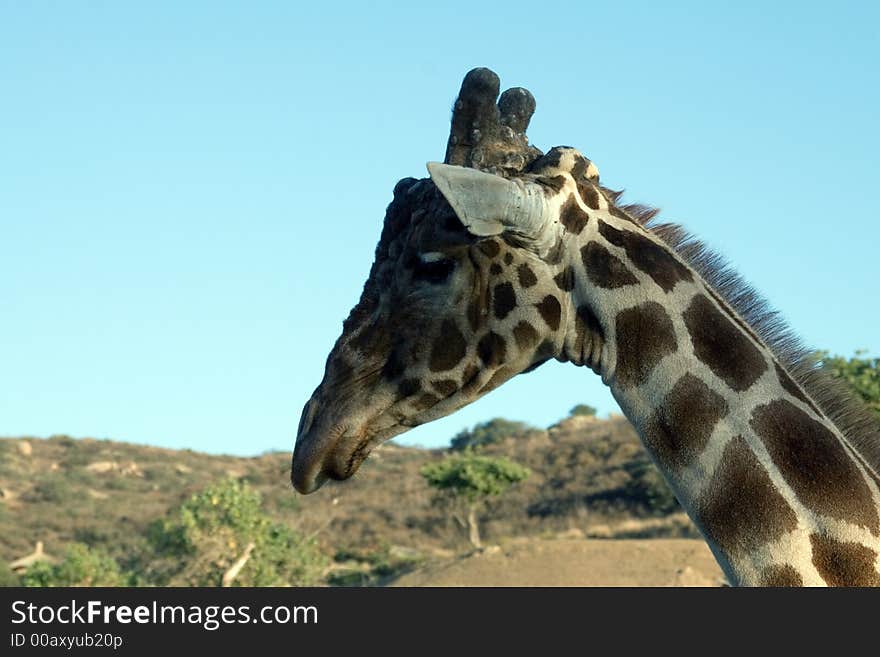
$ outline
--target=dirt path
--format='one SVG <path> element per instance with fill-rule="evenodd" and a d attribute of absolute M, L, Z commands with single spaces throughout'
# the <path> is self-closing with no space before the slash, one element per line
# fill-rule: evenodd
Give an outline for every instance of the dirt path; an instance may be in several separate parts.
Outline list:
<path fill-rule="evenodd" d="M 396 586 L 720 586 L 724 581 L 723 575 L 704 541 L 689 539 L 559 539 L 538 539 L 518 540 L 501 548 L 497 547 L 478 553 L 430 565 L 401 577 L 390 585 Z"/>

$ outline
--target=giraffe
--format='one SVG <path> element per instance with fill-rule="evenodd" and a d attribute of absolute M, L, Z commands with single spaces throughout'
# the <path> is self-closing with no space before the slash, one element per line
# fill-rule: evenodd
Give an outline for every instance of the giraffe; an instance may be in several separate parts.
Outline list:
<path fill-rule="evenodd" d="M 656 223 L 654 209 L 620 203 L 620 194 L 600 185 L 598 167 L 572 147 L 555 147 L 544 154 L 529 144 L 524 133 L 536 105 L 527 90 L 511 89 L 498 98 L 498 77 L 487 69 L 476 69 L 467 75 L 454 110 L 446 162 L 428 164 L 428 179 L 403 179 L 395 186 L 369 278 L 326 363 L 325 377 L 303 410 L 292 461 L 292 483 L 300 493 L 310 493 L 328 479 L 342 480 L 353 475 L 375 446 L 415 426 L 449 414 L 552 358 L 588 367 L 601 376 L 701 534 L 733 585 L 880 585 L 880 436 L 874 419 L 810 361 L 791 334 L 730 269 L 676 225 Z"/>

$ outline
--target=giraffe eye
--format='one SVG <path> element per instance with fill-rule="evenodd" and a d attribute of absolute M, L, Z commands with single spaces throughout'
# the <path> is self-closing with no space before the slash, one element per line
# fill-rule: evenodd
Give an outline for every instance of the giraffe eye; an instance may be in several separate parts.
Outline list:
<path fill-rule="evenodd" d="M 438 253 L 427 253 L 415 259 L 413 266 L 413 278 L 431 284 L 439 284 L 445 282 L 455 267 L 455 261 L 447 258 Z"/>

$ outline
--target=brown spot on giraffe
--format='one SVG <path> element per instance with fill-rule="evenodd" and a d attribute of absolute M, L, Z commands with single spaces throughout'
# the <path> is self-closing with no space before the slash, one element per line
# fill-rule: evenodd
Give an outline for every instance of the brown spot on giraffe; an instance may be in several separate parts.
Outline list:
<path fill-rule="evenodd" d="M 789 374 L 782 369 L 778 363 L 774 363 L 775 370 L 780 384 L 785 391 L 809 407 L 820 416 L 823 415 L 815 405 L 804 393 Z"/>
<path fill-rule="evenodd" d="M 440 331 L 431 349 L 429 360 L 429 367 L 431 371 L 438 372 L 452 370 L 464 358 L 467 348 L 465 338 L 454 320 L 446 319 L 442 322 Z"/>
<path fill-rule="evenodd" d="M 813 552 L 812 562 L 824 580 L 831 586 L 880 586 L 880 576 L 875 567 L 877 553 L 866 546 L 851 542 L 844 542 L 819 534 L 811 534 L 810 539 Z"/>
<path fill-rule="evenodd" d="M 600 197 L 599 192 L 594 185 L 580 180 L 577 184 L 578 192 L 583 202 L 590 208 L 597 211 L 600 207 Z"/>
<path fill-rule="evenodd" d="M 499 365 L 503 363 L 506 353 L 506 343 L 503 337 L 494 332 L 490 332 L 481 338 L 477 346 L 477 353 L 484 365 L 491 367 Z"/>
<path fill-rule="evenodd" d="M 647 445 L 651 448 L 661 464 L 674 470 L 685 467 L 703 452 L 718 421 L 728 413 L 728 405 L 726 400 L 693 375 L 687 373 L 680 378 L 646 424 L 644 438 Z"/>
<path fill-rule="evenodd" d="M 495 286 L 493 293 L 493 308 L 495 316 L 499 319 L 504 319 L 517 305 L 515 290 L 510 282 L 505 282 Z"/>
<path fill-rule="evenodd" d="M 537 331 L 531 324 L 526 321 L 520 321 L 513 329 L 514 338 L 520 351 L 525 351 L 531 348 L 539 342 L 539 335 Z"/>
<path fill-rule="evenodd" d="M 668 249 L 644 235 L 628 230 L 620 230 L 600 220 L 598 226 L 600 234 L 612 244 L 624 249 L 635 266 L 647 274 L 666 292 L 670 292 L 679 281 L 693 282 L 693 277 L 689 269 L 676 259 Z"/>
<path fill-rule="evenodd" d="M 555 147 L 529 164 L 526 170 L 532 172 L 545 171 L 549 169 L 558 169 L 561 163 L 563 152 L 563 148 Z"/>
<path fill-rule="evenodd" d="M 638 280 L 627 268 L 623 262 L 602 245 L 595 241 L 591 241 L 581 249 L 581 256 L 588 278 L 597 286 L 607 289 L 614 289 L 629 285 L 637 284 Z"/>
<path fill-rule="evenodd" d="M 730 308 L 728 303 L 714 290 L 709 286 L 705 286 L 705 291 L 711 296 L 723 313 L 725 313 L 728 317 L 757 343 L 762 342 L 752 328 Z"/>
<path fill-rule="evenodd" d="M 803 586 L 803 579 L 791 564 L 775 564 L 764 569 L 759 580 L 759 585 L 766 587 L 798 587 Z"/>
<path fill-rule="evenodd" d="M 570 195 L 560 210 L 560 220 L 566 231 L 575 235 L 579 235 L 587 224 L 589 220 L 589 216 L 581 208 L 574 195 Z"/>
<path fill-rule="evenodd" d="M 671 320 L 661 305 L 655 302 L 647 302 L 638 306 L 620 311 L 615 319 L 616 326 L 617 354 L 616 376 L 620 385 L 625 387 L 638 386 L 645 382 L 662 358 L 676 350 L 677 344 L 673 325 Z"/>
<path fill-rule="evenodd" d="M 412 378 L 408 378 L 400 382 L 397 389 L 397 398 L 398 400 L 410 397 L 421 391 L 421 384 L 419 380 Z"/>
<path fill-rule="evenodd" d="M 501 274 L 503 270 L 500 264 L 493 262 L 490 266 L 489 271 L 491 276 L 497 276 Z"/>
<path fill-rule="evenodd" d="M 547 264 L 554 265 L 559 264 L 562 260 L 566 253 L 564 242 L 560 239 L 549 251 L 544 258 L 544 260 Z"/>
<path fill-rule="evenodd" d="M 787 400 L 781 399 L 756 407 L 749 423 L 764 444 L 777 468 L 803 504 L 818 513 L 868 528 L 875 535 L 880 534 L 880 518 L 870 490 L 855 460 L 829 429 Z"/>
<path fill-rule="evenodd" d="M 518 279 L 521 287 L 526 288 L 534 286 L 537 282 L 537 277 L 527 263 L 522 263 L 517 268 Z"/>
<path fill-rule="evenodd" d="M 434 406 L 440 401 L 439 397 L 431 393 L 424 393 L 417 398 L 416 400 L 412 402 L 414 408 L 420 411 L 426 410 Z"/>
<path fill-rule="evenodd" d="M 490 258 L 496 257 L 500 251 L 500 246 L 495 239 L 488 239 L 482 241 L 477 244 L 477 248 L 486 256 Z"/>
<path fill-rule="evenodd" d="M 387 326 L 382 322 L 375 322 L 370 325 L 365 326 L 349 341 L 349 346 L 361 354 L 370 356 L 377 359 L 387 358 L 392 348 L 392 335 Z"/>
<path fill-rule="evenodd" d="M 566 184 L 566 177 L 561 175 L 551 177 L 547 176 L 536 177 L 535 181 L 547 187 L 557 193 L 563 190 Z"/>
<path fill-rule="evenodd" d="M 798 523 L 796 514 L 778 491 L 742 436 L 738 436 L 730 440 L 724 451 L 714 475 L 697 501 L 697 516 L 702 525 L 707 537 L 728 553 L 735 554 L 748 553 L 767 544 L 796 529 Z"/>
<path fill-rule="evenodd" d="M 556 275 L 553 279 L 558 288 L 562 291 L 571 291 L 574 287 L 575 283 L 574 276 L 574 269 L 570 266 L 566 266 L 563 270 Z"/>
<path fill-rule="evenodd" d="M 574 163 L 571 168 L 570 172 L 573 178 L 576 180 L 586 177 L 587 171 L 589 166 L 587 160 L 580 153 L 574 153 Z"/>
<path fill-rule="evenodd" d="M 431 380 L 431 386 L 444 397 L 448 397 L 457 391 L 459 387 L 458 382 L 452 379 L 443 379 L 439 380 Z"/>
<path fill-rule="evenodd" d="M 559 327 L 561 319 L 561 307 L 560 303 L 556 297 L 552 295 L 546 295 L 541 302 L 536 304 L 536 308 L 544 321 L 551 330 L 556 331 Z"/>
<path fill-rule="evenodd" d="M 509 252 L 506 252 L 503 259 L 505 264 L 509 266 L 513 262 L 514 258 L 512 254 L 508 251 Z"/>
<path fill-rule="evenodd" d="M 406 363 L 401 352 L 401 347 L 397 347 L 392 351 L 383 367 L 381 372 L 382 376 L 388 380 L 392 381 L 396 379 L 406 371 Z"/>
<path fill-rule="evenodd" d="M 745 391 L 755 383 L 767 369 L 767 364 L 758 348 L 704 295 L 698 294 L 693 299 L 683 315 L 684 320 L 691 337 L 696 357 L 708 366 L 710 370 L 732 389 L 738 392 Z"/>

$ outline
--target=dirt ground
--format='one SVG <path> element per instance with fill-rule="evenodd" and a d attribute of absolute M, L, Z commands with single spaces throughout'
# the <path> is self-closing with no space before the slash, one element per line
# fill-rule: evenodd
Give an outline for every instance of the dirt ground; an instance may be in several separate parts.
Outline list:
<path fill-rule="evenodd" d="M 548 540 L 536 539 L 517 540 L 503 546 L 489 547 L 482 552 L 428 565 L 394 580 L 392 586 L 610 586 L 714 586 L 722 586 L 726 580 L 704 541 L 689 539 L 581 539 L 557 538 Z"/>

